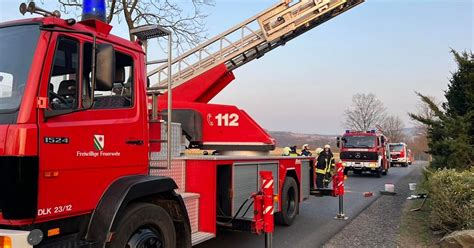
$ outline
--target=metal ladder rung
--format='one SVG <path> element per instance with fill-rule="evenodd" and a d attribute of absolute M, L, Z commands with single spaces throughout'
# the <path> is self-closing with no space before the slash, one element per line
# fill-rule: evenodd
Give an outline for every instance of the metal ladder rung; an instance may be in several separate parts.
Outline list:
<path fill-rule="evenodd" d="M 160 59 L 162 60 L 157 60 L 147 61 L 146 65 L 150 65 L 157 64 L 167 63 L 169 61 L 166 59 Z"/>
<path fill-rule="evenodd" d="M 259 40 L 258 39 L 246 41 L 247 44 L 239 50 L 230 50 L 234 47 L 229 47 L 228 50 L 225 50 L 226 54 L 219 59 L 215 59 L 214 57 L 209 57 L 199 62 L 202 64 L 198 65 L 197 63 L 192 66 L 199 68 L 196 69 L 189 67 L 179 73 L 179 72 L 175 73 L 173 79 L 173 88 L 181 84 L 187 80 L 190 76 L 201 73 L 214 66 L 226 62 L 224 61 L 229 61 L 228 57 L 232 57 L 234 58 L 243 54 L 250 49 L 248 47 L 254 47 L 256 43 L 263 43 Z M 166 77 L 165 79 L 161 81 L 160 85 L 163 85 L 167 81 Z"/>

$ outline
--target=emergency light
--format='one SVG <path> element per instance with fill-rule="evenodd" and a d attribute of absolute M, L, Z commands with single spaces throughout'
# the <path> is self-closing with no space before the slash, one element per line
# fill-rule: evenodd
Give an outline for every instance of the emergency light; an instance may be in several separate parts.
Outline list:
<path fill-rule="evenodd" d="M 83 4 L 82 21 L 93 19 L 99 20 L 103 22 L 106 22 L 106 17 L 105 0 L 83 0 Z"/>

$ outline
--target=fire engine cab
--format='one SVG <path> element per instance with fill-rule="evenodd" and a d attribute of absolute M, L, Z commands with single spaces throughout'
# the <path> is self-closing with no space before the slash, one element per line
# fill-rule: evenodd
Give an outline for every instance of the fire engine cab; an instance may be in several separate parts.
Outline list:
<path fill-rule="evenodd" d="M 380 177 L 387 174 L 390 166 L 389 158 L 390 159 L 388 147 L 388 140 L 381 132 L 376 130 L 366 131 L 356 131 L 346 130 L 343 136 L 337 138 L 337 145 L 340 149 L 340 158 L 343 163 L 345 175 L 349 171 L 353 171 L 354 174 L 360 174 L 363 172 L 368 172 Z"/>
<path fill-rule="evenodd" d="M 364 0 L 281 1 L 277 4 L 176 58 L 171 57 L 172 32 L 158 25 L 150 25 L 131 30 L 137 41 L 132 42 L 110 34 L 112 27 L 105 22 L 105 1 L 84 1 L 82 20 L 61 19 L 58 12 L 51 12 L 38 8 L 33 2 L 19 6 L 21 13 L 37 13 L 45 17 L 17 20 L 0 24 L 0 203 L 0 247 L 189 247 L 215 237 L 218 228 L 261 233 L 262 201 L 260 189 L 269 185 L 273 187 L 270 204 L 263 209 L 263 214 L 274 214 L 279 224 L 291 225 L 299 210 L 299 204 L 309 197 L 315 183 L 311 173 L 314 157 L 292 157 L 270 156 L 269 152 L 275 147 L 275 141 L 244 111 L 234 106 L 207 103 L 234 79 L 233 70 L 257 58 L 359 4 Z M 147 49 L 155 39 L 168 40 L 168 59 L 151 60 Z M 215 155 L 186 156 L 188 148 L 219 150 Z M 259 172 L 267 172 L 264 184 Z"/>
<path fill-rule="evenodd" d="M 411 160 L 411 153 L 407 147 L 408 146 L 404 143 L 390 143 L 389 146 L 391 158 L 391 164 L 394 165 L 401 165 L 402 167 L 406 167 L 411 163 L 410 158 Z"/>

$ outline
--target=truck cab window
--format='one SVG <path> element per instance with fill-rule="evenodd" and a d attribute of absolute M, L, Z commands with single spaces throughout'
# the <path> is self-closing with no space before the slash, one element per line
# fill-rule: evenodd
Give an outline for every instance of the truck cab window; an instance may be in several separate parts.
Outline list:
<path fill-rule="evenodd" d="M 0 98 L 3 98 L 12 97 L 13 93 L 13 75 L 12 75 L 8 73 L 0 72 Z"/>
<path fill-rule="evenodd" d="M 116 51 L 115 56 L 116 60 L 115 77 L 115 81 L 112 90 L 108 91 L 102 91 L 94 90 L 94 104 L 93 109 L 105 109 L 128 108 L 133 106 L 133 92 L 134 88 L 133 71 L 133 60 L 131 56 Z M 83 78 L 83 92 L 84 99 L 89 99 L 91 88 L 91 60 L 92 46 L 89 42 L 84 45 Z"/>
<path fill-rule="evenodd" d="M 68 38 L 61 37 L 58 42 L 54 58 L 53 67 L 48 87 L 49 104 L 51 109 L 56 110 L 73 109 L 77 108 L 78 103 L 77 99 L 78 79 L 78 67 L 79 59 L 78 52 L 79 48 L 78 41 Z"/>

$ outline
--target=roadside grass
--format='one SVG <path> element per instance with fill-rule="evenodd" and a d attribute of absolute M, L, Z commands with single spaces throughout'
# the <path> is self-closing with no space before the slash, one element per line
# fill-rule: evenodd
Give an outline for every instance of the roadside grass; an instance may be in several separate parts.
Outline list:
<path fill-rule="evenodd" d="M 433 234 L 433 233 L 429 226 L 429 218 L 431 203 L 429 197 L 423 207 L 420 211 L 411 212 L 410 209 L 416 208 L 420 207 L 422 203 L 422 199 L 414 200 L 407 200 L 403 207 L 398 242 L 400 245 L 400 247 L 440 247 L 438 243 L 442 236 Z"/>
<path fill-rule="evenodd" d="M 398 241 L 401 247 L 440 247 L 439 242 L 443 235 L 435 235 L 430 227 L 430 215 L 432 202 L 430 198 L 427 198 L 424 206 L 418 211 L 411 211 L 409 210 L 421 207 L 423 200 L 424 199 L 406 200 L 402 210 L 402 214 Z M 426 177 L 424 176 L 417 181 L 417 189 L 414 193 L 426 193 L 427 191 Z"/>

